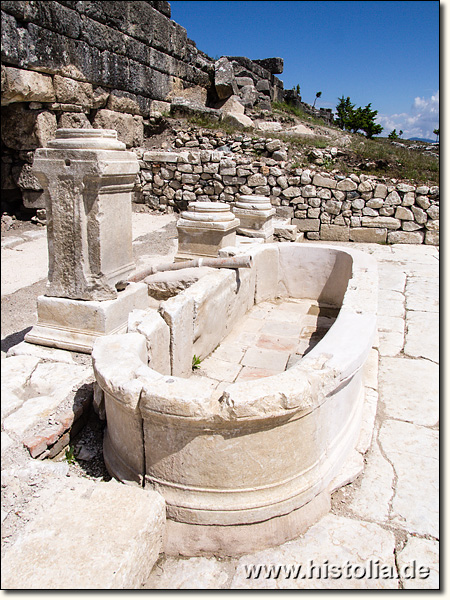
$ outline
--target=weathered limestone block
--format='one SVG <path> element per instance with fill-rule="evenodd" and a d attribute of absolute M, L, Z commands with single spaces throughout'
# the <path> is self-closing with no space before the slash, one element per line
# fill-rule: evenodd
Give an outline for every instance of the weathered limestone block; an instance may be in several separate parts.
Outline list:
<path fill-rule="evenodd" d="M 88 108 L 92 107 L 93 101 L 93 88 L 91 83 L 82 82 L 66 77 L 62 77 L 58 75 L 54 75 L 54 84 L 57 101 L 66 104 L 77 104 Z"/>
<path fill-rule="evenodd" d="M 221 115 L 221 121 L 229 124 L 236 127 L 241 128 L 254 128 L 254 123 L 251 118 L 239 112 L 236 113 L 230 112 Z"/>
<path fill-rule="evenodd" d="M 303 219 L 294 218 L 292 221 L 292 224 L 297 226 L 299 232 L 319 232 L 320 228 L 320 219 L 313 219 L 309 218 Z"/>
<path fill-rule="evenodd" d="M 75 477 L 75 481 L 47 499 L 45 507 L 28 525 L 13 545 L 9 547 L 2 562 L 2 588 L 10 589 L 138 589 L 149 576 L 162 548 L 165 524 L 165 502 L 161 495 L 156 492 L 123 485 L 116 482 L 100 483 Z"/>
<path fill-rule="evenodd" d="M 401 227 L 401 221 L 393 217 L 385 217 L 379 216 L 381 217 L 362 217 L 361 222 L 362 227 L 371 227 L 393 229 L 397 229 Z"/>
<path fill-rule="evenodd" d="M 112 129 L 116 130 L 119 141 L 125 143 L 127 147 L 135 147 L 143 145 L 143 118 L 140 116 L 117 112 L 106 109 L 100 109 L 93 122 L 93 127 L 99 129 Z"/>
<path fill-rule="evenodd" d="M 388 243 L 393 244 L 422 244 L 424 239 L 424 233 L 421 231 L 410 232 L 402 231 L 394 231 L 388 233 L 387 239 Z"/>
<path fill-rule="evenodd" d="M 222 57 L 214 64 L 215 78 L 215 86 L 217 94 L 220 99 L 228 98 L 229 96 L 238 94 L 238 89 L 235 76 L 232 65 L 226 57 Z"/>
<path fill-rule="evenodd" d="M 350 229 L 349 227 L 331 224 L 327 224 L 323 223 L 320 229 L 320 239 L 328 241 L 349 241 L 349 235 Z"/>
<path fill-rule="evenodd" d="M 63 112 L 58 120 L 58 128 L 65 129 L 75 128 L 82 129 L 86 129 L 93 128 L 85 113 L 71 112 Z"/>
<path fill-rule="evenodd" d="M 354 227 L 350 229 L 349 236 L 351 241 L 357 242 L 368 243 L 382 243 L 386 242 L 387 236 L 387 229 L 385 228 Z"/>
<path fill-rule="evenodd" d="M 255 87 L 252 82 L 252 84 L 247 84 L 243 86 L 240 90 L 239 95 L 245 107 L 252 108 L 256 102 L 258 97 L 258 93 Z"/>
<path fill-rule="evenodd" d="M 217 109 L 221 109 L 225 113 L 236 113 L 244 115 L 245 111 L 245 108 L 240 99 L 239 96 L 233 95 L 225 100 L 218 103 L 216 106 Z"/>
<path fill-rule="evenodd" d="M 402 220 L 410 221 L 414 220 L 414 216 L 412 211 L 402 206 L 398 206 L 395 213 L 395 218 Z"/>
<path fill-rule="evenodd" d="M 323 176 L 319 174 L 315 174 L 313 180 L 313 185 L 315 185 L 321 187 L 332 189 L 336 189 L 337 183 L 334 179 L 328 178 Z"/>
<path fill-rule="evenodd" d="M 161 303 L 160 310 L 161 316 L 170 328 L 170 350 L 171 374 L 178 377 L 188 377 L 192 372 L 192 366 L 194 335 L 194 300 L 191 298 L 186 298 L 181 294 Z"/>
<path fill-rule="evenodd" d="M 131 312 L 128 319 L 128 332 L 138 332 L 145 336 L 147 345 L 148 364 L 154 370 L 162 374 L 167 375 L 171 373 L 170 350 L 170 331 L 167 324 L 157 311 L 153 309 L 144 310 L 138 309 Z"/>
<path fill-rule="evenodd" d="M 357 189 L 357 185 L 352 179 L 348 178 L 337 182 L 336 189 L 340 191 L 352 191 Z"/>
<path fill-rule="evenodd" d="M 219 110 L 206 107 L 197 102 L 192 101 L 182 97 L 175 97 L 170 104 L 170 111 L 173 116 L 199 115 L 208 117 L 215 121 L 219 120 L 222 112 Z"/>
<path fill-rule="evenodd" d="M 4 108 L 2 118 L 2 123 L 1 134 L 3 142 L 10 148 L 17 150 L 32 150 L 46 145 L 48 141 L 54 137 L 57 126 L 56 116 L 52 113 L 47 111 L 37 111 L 27 110 L 23 104 L 13 104 Z"/>
<path fill-rule="evenodd" d="M 16 102 L 54 102 L 56 98 L 52 78 L 49 76 L 33 71 L 2 66 L 1 69 L 2 74 L 1 79 L 2 84 L 1 93 L 1 106 Z"/>
<path fill-rule="evenodd" d="M 439 245 L 439 231 L 437 231 L 427 230 L 425 236 L 425 244 L 434 245 Z"/>

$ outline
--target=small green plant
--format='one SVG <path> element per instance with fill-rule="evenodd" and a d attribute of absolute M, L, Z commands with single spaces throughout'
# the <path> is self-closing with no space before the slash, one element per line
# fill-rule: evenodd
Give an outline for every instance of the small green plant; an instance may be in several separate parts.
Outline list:
<path fill-rule="evenodd" d="M 193 371 L 199 369 L 200 367 L 201 361 L 200 357 L 199 357 L 194 354 L 193 358 L 192 359 L 192 369 Z"/>
<path fill-rule="evenodd" d="M 77 454 L 74 447 L 71 444 L 65 451 L 65 459 L 68 463 L 72 465 L 75 464 L 76 460 Z"/>

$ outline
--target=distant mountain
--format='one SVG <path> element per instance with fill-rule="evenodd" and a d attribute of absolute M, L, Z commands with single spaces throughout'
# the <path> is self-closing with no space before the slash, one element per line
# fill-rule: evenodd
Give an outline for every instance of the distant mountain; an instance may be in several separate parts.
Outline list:
<path fill-rule="evenodd" d="M 428 143 L 436 143 L 436 140 L 434 140 L 426 138 L 412 137 L 414 138 L 409 138 L 410 141 L 420 141 Z"/>

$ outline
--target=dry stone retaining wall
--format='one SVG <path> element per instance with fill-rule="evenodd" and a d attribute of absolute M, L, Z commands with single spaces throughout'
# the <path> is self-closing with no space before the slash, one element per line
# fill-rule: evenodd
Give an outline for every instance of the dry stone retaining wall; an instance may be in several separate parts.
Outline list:
<path fill-rule="evenodd" d="M 194 201 L 218 201 L 233 203 L 239 194 L 253 194 L 269 196 L 278 216 L 287 219 L 310 240 L 427 244 L 437 245 L 439 241 L 439 186 L 418 186 L 384 178 L 353 174 L 346 176 L 309 168 L 289 168 L 286 162 L 268 158 L 255 159 L 254 155 L 233 154 L 219 150 L 193 148 L 172 152 L 136 150 L 141 168 L 136 189 L 136 201 L 166 212 L 185 209 L 188 203 Z M 280 141 L 263 138 L 253 141 L 243 135 L 240 148 L 247 144 L 249 153 L 258 145 L 271 149 L 273 157 L 280 148 Z M 201 144 L 213 146 L 209 141 Z"/>

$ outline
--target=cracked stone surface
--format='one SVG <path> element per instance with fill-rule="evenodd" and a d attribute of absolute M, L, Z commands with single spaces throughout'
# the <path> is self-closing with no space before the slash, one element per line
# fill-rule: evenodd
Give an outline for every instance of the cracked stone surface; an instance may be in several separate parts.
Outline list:
<path fill-rule="evenodd" d="M 401 420 L 412 422 L 419 425 L 433 426 L 439 421 L 439 407 L 436 400 L 439 394 L 439 369 L 438 365 L 426 360 L 417 360 L 400 357 L 384 357 L 379 372 L 379 388 L 384 400 L 386 416 Z"/>
<path fill-rule="evenodd" d="M 439 511 L 438 350 L 439 249 L 431 246 L 355 244 L 351 246 L 376 256 L 379 266 L 379 340 L 366 365 L 366 395 L 362 429 L 357 448 L 365 463 L 364 471 L 352 482 L 333 493 L 331 511 L 297 539 L 274 548 L 227 560 L 208 556 L 188 558 L 160 556 L 148 578 L 140 585 L 144 589 L 439 589 Z M 3 551 L 7 553 L 20 531 L 20 523 L 33 523 L 36 502 L 40 505 L 42 490 L 59 490 L 72 484 L 74 475 L 29 467 L 33 465 L 67 467 L 67 463 L 32 460 L 13 431 L 2 428 L 2 463 L 4 469 L 2 507 Z M 68 383 L 65 370 L 74 374 L 81 365 L 60 360 L 48 353 L 26 354 L 20 347 L 16 352 L 2 353 L 2 366 L 14 365 L 3 378 L 2 419 L 15 418 L 20 429 L 27 417 L 21 410 L 30 400 L 56 397 L 59 383 Z M 248 330 L 230 335 L 228 353 L 216 357 L 222 361 L 241 360 L 245 351 L 263 335 L 262 330 L 267 314 L 263 311 L 247 324 Z M 139 216 L 142 247 L 147 251 L 145 233 L 158 230 L 153 214 Z M 371 559 L 386 570 L 386 578 L 358 577 Z M 24 399 L 23 390 L 45 365 L 59 365 L 52 376 L 43 370 L 38 385 Z M 408 579 L 413 565 L 429 568 L 429 577 Z M 31 241 L 22 244 L 21 261 L 27 251 L 31 257 L 36 247 Z M 341 577 L 325 576 L 325 567 L 344 569 Z M 261 566 L 260 576 L 248 576 L 249 565 Z M 345 567 L 360 567 L 349 580 L 345 576 Z M 281 569 L 277 578 L 266 571 L 272 565 Z M 154 256 L 155 263 L 171 260 L 171 256 Z M 24 271 L 24 287 L 33 282 Z M 360 472 L 359 462 L 355 462 L 354 476 Z M 294 317 L 287 313 L 286 322 Z"/>

